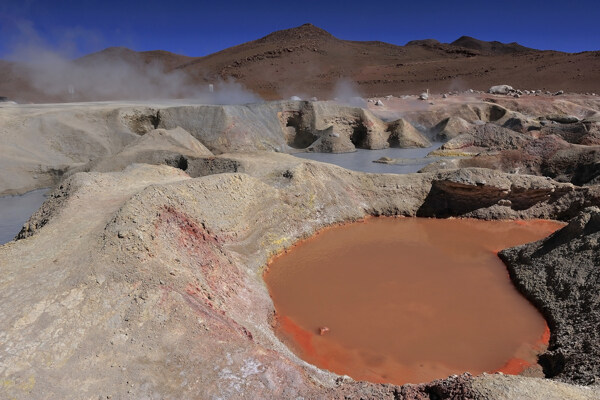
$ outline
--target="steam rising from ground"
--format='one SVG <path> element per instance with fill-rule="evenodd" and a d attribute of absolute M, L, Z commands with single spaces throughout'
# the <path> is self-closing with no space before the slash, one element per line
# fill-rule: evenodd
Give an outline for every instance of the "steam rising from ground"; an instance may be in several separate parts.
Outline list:
<path fill-rule="evenodd" d="M 367 103 L 359 91 L 357 85 L 353 82 L 346 79 L 342 79 L 337 81 L 335 85 L 333 91 L 333 98 L 340 104 L 366 108 L 367 107 Z"/>
<path fill-rule="evenodd" d="M 41 93 L 47 99 L 54 101 L 148 100 L 165 99 L 192 99 L 201 103 L 224 104 L 237 104 L 261 101 L 260 97 L 246 89 L 240 84 L 232 80 L 225 80 L 210 81 L 199 78 L 193 79 L 185 70 L 179 69 L 168 70 L 164 64 L 159 61 L 147 61 L 139 53 L 123 48 L 113 48 L 74 60 L 56 50 L 44 45 L 41 40 L 28 40 L 14 46 L 15 50 L 9 57 L 14 63 L 12 69 L 12 76 L 24 81 L 36 92 Z M 214 84 L 214 91 L 209 90 L 209 83 Z"/>

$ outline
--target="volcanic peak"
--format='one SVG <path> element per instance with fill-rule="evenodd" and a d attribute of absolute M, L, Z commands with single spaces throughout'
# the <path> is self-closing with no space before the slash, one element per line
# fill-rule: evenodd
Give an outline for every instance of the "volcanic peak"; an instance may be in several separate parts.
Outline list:
<path fill-rule="evenodd" d="M 282 41 L 287 42 L 293 41 L 314 40 L 321 40 L 336 39 L 334 36 L 325 30 L 308 23 L 306 23 L 300 26 L 292 28 L 276 31 L 256 41 L 259 43 L 278 42 Z"/>

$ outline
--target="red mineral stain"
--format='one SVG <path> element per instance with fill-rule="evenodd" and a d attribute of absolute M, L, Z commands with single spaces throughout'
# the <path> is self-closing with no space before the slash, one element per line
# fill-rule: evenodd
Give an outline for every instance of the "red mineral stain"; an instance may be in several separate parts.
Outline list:
<path fill-rule="evenodd" d="M 535 361 L 533 358 L 538 354 L 547 349 L 550 338 L 550 330 L 547 324 L 545 325 L 544 331 L 538 339 L 530 348 L 531 353 L 529 357 L 526 359 L 514 357 L 508 360 L 505 365 L 498 369 L 492 372 L 500 372 L 508 374 L 518 375 L 533 365 Z"/>
<path fill-rule="evenodd" d="M 545 329 L 540 340 L 541 344 L 545 345 L 547 347 L 549 343 L 550 339 L 550 334 L 551 336 L 550 330 L 547 324 L 545 325 Z"/>
<path fill-rule="evenodd" d="M 329 228 L 295 246 L 286 253 L 272 259 L 265 276 L 278 315 L 277 334 L 300 358 L 322 368 L 360 380 L 400 384 L 425 382 L 468 371 L 474 374 L 499 371 L 516 375 L 536 363 L 537 355 L 548 346 L 549 330 L 542 316 L 516 289 L 508 276 L 506 268 L 497 256 L 497 250 L 541 239 L 564 225 L 551 221 L 481 221 L 465 219 L 371 218 L 364 222 Z"/>
<path fill-rule="evenodd" d="M 507 374 L 517 375 L 524 371 L 527 367 L 531 366 L 531 362 L 518 358 L 511 358 L 503 367 L 493 372 L 501 372 Z"/>
<path fill-rule="evenodd" d="M 223 238 L 213 234 L 200 222 L 171 206 L 164 206 L 155 223 L 155 234 L 162 238 L 161 242 L 169 245 L 173 254 L 183 253 L 183 258 L 191 261 L 201 272 L 201 277 L 207 286 L 207 295 L 224 297 L 234 293 L 242 278 L 238 270 L 222 250 Z"/>
<path fill-rule="evenodd" d="M 285 333 L 286 336 L 293 339 L 293 343 L 301 348 L 304 353 L 308 356 L 314 356 L 315 354 L 314 349 L 312 345 L 312 337 L 311 333 L 301 328 L 293 322 L 293 320 L 286 316 L 282 316 L 278 319 L 279 325 L 279 330 Z"/>
<path fill-rule="evenodd" d="M 178 265 L 179 269 L 190 266 L 196 278 L 194 282 L 190 282 L 182 291 L 170 287 L 168 291 L 176 291 L 184 297 L 188 305 L 213 327 L 219 330 L 221 334 L 231 334 L 242 335 L 248 339 L 253 340 L 252 332 L 228 316 L 223 309 L 223 304 L 237 294 L 237 287 L 243 286 L 243 275 L 221 248 L 227 237 L 218 236 L 210 232 L 203 222 L 198 221 L 180 210 L 170 206 L 166 206 L 161 209 L 155 222 L 155 235 L 160 238 L 161 245 L 167 246 L 179 264 L 180 259 L 187 261 Z M 167 297 L 163 294 L 160 304 L 164 306 L 163 300 Z"/>

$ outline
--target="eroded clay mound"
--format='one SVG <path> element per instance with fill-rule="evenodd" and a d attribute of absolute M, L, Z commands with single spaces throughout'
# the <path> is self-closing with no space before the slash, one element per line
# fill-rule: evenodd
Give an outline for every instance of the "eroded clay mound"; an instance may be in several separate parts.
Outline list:
<path fill-rule="evenodd" d="M 188 160 L 213 155 L 210 151 L 199 141 L 182 128 L 178 127 L 170 130 L 162 129 L 155 129 L 137 138 L 116 154 L 97 158 L 80 167 L 70 168 L 68 175 L 79 172 L 86 171 L 109 172 L 122 170 L 133 163 L 158 164 L 166 164 L 184 170 L 188 169 Z"/>
<path fill-rule="evenodd" d="M 122 169 L 133 162 L 184 164 L 180 156 L 197 156 L 207 150 L 214 154 L 264 151 L 283 152 L 312 151 L 327 152 L 350 152 L 356 149 L 383 149 L 389 147 L 427 147 L 431 140 L 449 140 L 439 154 L 447 157 L 479 155 L 465 163 L 447 160 L 431 165 L 428 170 L 456 165 L 500 169 L 507 172 L 543 174 L 562 179 L 545 171 L 542 164 L 554 154 L 544 149 L 571 148 L 573 155 L 569 162 L 574 165 L 578 163 L 577 150 L 599 144 L 598 100 L 573 97 L 558 100 L 534 97 L 510 100 L 496 96 L 478 97 L 458 96 L 431 104 L 413 103 L 399 99 L 398 109 L 386 106 L 387 111 L 341 105 L 331 101 L 279 101 L 253 104 L 224 106 L 177 103 L 155 104 L 118 103 L 18 106 L 0 108 L 0 135 L 3 145 L 0 149 L 0 194 L 13 194 L 58 183 L 65 174 L 90 170 L 106 171 Z M 155 129 L 179 129 L 189 133 L 190 137 L 176 144 L 164 139 L 162 145 L 143 137 L 156 137 Z M 546 147 L 552 141 L 562 143 L 559 147 Z M 586 182 L 566 176 L 574 183 L 581 184 Z"/>
<path fill-rule="evenodd" d="M 491 123 L 474 127 L 471 133 L 463 133 L 454 137 L 443 145 L 437 150 L 430 155 L 439 156 L 470 155 L 475 155 L 481 152 L 488 152 L 506 150 L 522 149 L 532 138 L 529 136 L 524 135 Z"/>
<path fill-rule="evenodd" d="M 357 148 L 372 149 L 424 146 L 428 144 L 427 139 L 407 122 L 402 121 L 389 125 L 367 110 L 338 104 L 334 102 L 278 101 L 243 105 L 156 104 L 151 107 L 142 104 L 118 103 L 55 105 L 18 106 L 0 109 L 0 135 L 3 145 L 0 149 L 0 194 L 22 193 L 35 188 L 52 186 L 60 182 L 64 175 L 84 171 L 118 171 L 135 162 L 179 166 L 181 158 L 196 157 L 234 152 L 255 152 L 259 151 L 290 152 L 306 150 L 325 152 L 349 152 Z"/>

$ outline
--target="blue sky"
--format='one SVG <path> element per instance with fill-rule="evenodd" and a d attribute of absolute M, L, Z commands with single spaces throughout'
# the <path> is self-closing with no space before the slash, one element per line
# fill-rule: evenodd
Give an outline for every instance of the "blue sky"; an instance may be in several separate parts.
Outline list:
<path fill-rule="evenodd" d="M 395 1 L 273 1 L 171 1 L 58 0 L 52 1 L 30 0 L 0 0 L 0 58 L 6 58 L 20 46 L 31 44 L 46 46 L 74 57 L 112 46 L 125 46 L 139 51 L 161 49 L 192 56 L 202 56 L 238 44 L 259 38 L 276 30 L 289 28 L 309 22 L 322 28 L 343 39 L 356 40 L 379 40 L 400 45 L 415 39 L 434 38 L 444 42 L 450 42 L 465 34 L 485 40 L 516 41 L 528 47 L 575 52 L 600 49 L 600 0 L 572 0 L 567 2 L 554 0 L 438 1 L 431 0 Z"/>

